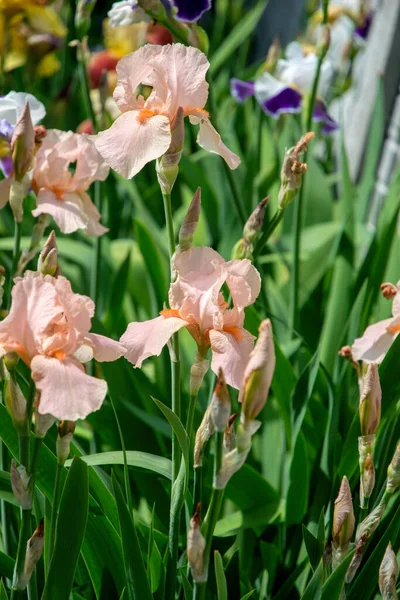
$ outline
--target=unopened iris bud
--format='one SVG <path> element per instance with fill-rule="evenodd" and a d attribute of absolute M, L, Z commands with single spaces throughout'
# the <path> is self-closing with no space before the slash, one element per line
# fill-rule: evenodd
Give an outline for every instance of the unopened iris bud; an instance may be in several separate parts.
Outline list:
<path fill-rule="evenodd" d="M 45 126 L 41 125 L 38 125 L 34 127 L 34 135 L 35 149 L 35 153 L 36 153 L 42 144 L 43 141 L 47 135 L 47 130 Z"/>
<path fill-rule="evenodd" d="M 252 351 L 244 373 L 243 385 L 239 395 L 239 400 L 242 404 L 242 409 L 241 418 L 242 422 L 254 420 L 262 410 L 266 402 L 268 395 L 276 363 L 271 320 L 265 319 L 261 324 L 259 328 L 259 336 Z"/>
<path fill-rule="evenodd" d="M 400 486 L 400 443 L 398 444 L 391 462 L 388 468 L 387 475 L 387 482 L 386 489 L 387 493 L 394 493 L 396 489 Z"/>
<path fill-rule="evenodd" d="M 215 432 L 215 428 L 213 420 L 211 414 L 211 403 L 207 409 L 204 415 L 201 423 L 196 433 L 195 441 L 194 454 L 194 468 L 202 467 L 202 461 L 204 449 L 208 441 Z"/>
<path fill-rule="evenodd" d="M 29 436 L 29 428 L 27 416 L 27 402 L 18 384 L 13 377 L 8 374 L 7 373 L 4 385 L 4 400 L 7 410 L 11 417 L 14 426 L 19 435 L 25 436 Z"/>
<path fill-rule="evenodd" d="M 241 238 L 233 247 L 231 256 L 232 260 L 240 260 L 247 259 L 253 261 L 253 251 L 254 249 L 253 244 L 244 238 Z"/>
<path fill-rule="evenodd" d="M 60 272 L 58 265 L 58 250 L 56 241 L 56 237 L 54 229 L 50 234 L 44 246 L 42 251 L 39 256 L 38 265 L 38 271 L 45 275 L 50 275 L 56 277 Z"/>
<path fill-rule="evenodd" d="M 199 220 L 201 208 L 201 188 L 199 187 L 196 191 L 184 218 L 182 225 L 179 232 L 179 249 L 182 251 L 188 250 L 192 245 L 194 236 Z"/>
<path fill-rule="evenodd" d="M 14 177 L 17 182 L 21 182 L 23 178 L 30 169 L 32 164 L 32 160 L 34 155 L 35 145 L 35 134 L 31 118 L 29 106 L 27 101 L 16 124 L 11 141 L 11 147 L 14 170 Z"/>
<path fill-rule="evenodd" d="M 390 543 L 389 542 L 379 569 L 379 587 L 381 594 L 383 600 L 397 600 L 398 597 L 396 587 L 396 583 L 398 575 L 398 564 L 396 555 Z"/>
<path fill-rule="evenodd" d="M 172 123 L 171 124 L 171 143 L 167 152 L 156 161 L 156 171 L 159 184 L 163 194 L 170 194 L 176 180 L 179 170 L 179 163 L 181 158 L 184 140 L 184 111 L 182 107 L 179 107 Z"/>
<path fill-rule="evenodd" d="M 9 372 L 14 372 L 16 369 L 19 361 L 19 357 L 16 353 L 12 352 L 9 352 L 4 355 L 3 360 L 6 367 Z"/>
<path fill-rule="evenodd" d="M 396 295 L 398 292 L 398 290 L 396 286 L 389 282 L 383 282 L 380 287 L 383 297 L 388 300 L 392 300 Z"/>
<path fill-rule="evenodd" d="M 369 540 L 376 529 L 377 528 L 386 508 L 386 503 L 382 502 L 358 525 L 355 540 L 357 544 L 361 538 L 365 537 L 366 540 Z"/>
<path fill-rule="evenodd" d="M 237 430 L 236 439 L 236 447 L 232 450 L 224 454 L 221 467 L 218 472 L 214 477 L 213 486 L 216 489 L 224 489 L 231 478 L 244 464 L 251 449 L 251 438 L 261 425 L 260 421 L 251 421 L 243 425 L 241 422 Z"/>
<path fill-rule="evenodd" d="M 13 176 L 11 179 L 10 190 L 9 202 L 14 216 L 15 221 L 18 223 L 22 222 L 23 218 L 23 204 L 25 197 L 26 197 L 30 187 L 30 183 L 29 178 L 25 175 L 20 181 L 16 180 Z"/>
<path fill-rule="evenodd" d="M 264 220 L 266 208 L 268 201 L 269 197 L 262 199 L 257 206 L 251 214 L 249 218 L 246 222 L 243 231 L 243 236 L 250 242 L 254 243 L 257 239 L 260 233 Z"/>
<path fill-rule="evenodd" d="M 214 425 L 216 431 L 220 432 L 224 432 L 230 417 L 231 403 L 228 389 L 221 369 L 220 368 L 211 403 L 211 414 Z"/>
<path fill-rule="evenodd" d="M 364 535 L 357 541 L 356 546 L 356 550 L 351 561 L 346 574 L 345 581 L 346 583 L 350 583 L 353 579 L 361 563 L 366 544 L 368 540 L 366 536 Z"/>
<path fill-rule="evenodd" d="M 206 546 L 206 541 L 200 530 L 200 502 L 191 520 L 187 540 L 187 552 L 188 562 L 194 582 L 207 582 L 207 569 L 205 569 L 204 560 L 204 554 Z"/>
<path fill-rule="evenodd" d="M 371 454 L 367 454 L 363 467 L 361 474 L 360 491 L 360 503 L 363 508 L 364 506 L 364 500 L 369 499 L 371 495 L 374 488 L 375 482 L 375 470 L 374 465 Z"/>
<path fill-rule="evenodd" d="M 361 432 L 363 436 L 375 434 L 380 424 L 382 393 L 380 383 L 378 368 L 376 364 L 373 363 L 368 365 L 367 371 L 364 377 L 363 377 L 359 408 Z"/>
<path fill-rule="evenodd" d="M 70 451 L 70 444 L 75 430 L 76 422 L 65 420 L 59 422 L 57 444 L 56 442 L 58 464 L 63 466 L 69 455 Z"/>
<path fill-rule="evenodd" d="M 44 547 L 44 520 L 42 519 L 30 539 L 28 540 L 25 558 L 24 568 L 23 572 L 14 583 L 14 587 L 20 590 L 24 590 L 28 584 L 36 565 L 39 561 L 42 555 Z"/>
<path fill-rule="evenodd" d="M 16 463 L 13 459 L 11 462 L 10 474 L 12 490 L 22 509 L 25 510 L 30 510 L 32 507 L 32 500 L 31 477 L 27 473 L 26 468 L 22 465 L 16 467 Z"/>
<path fill-rule="evenodd" d="M 301 185 L 302 176 L 303 176 L 307 169 L 307 164 L 299 161 L 300 154 L 306 151 L 309 142 L 315 137 L 315 133 L 309 132 L 302 137 L 296 145 L 288 150 L 285 155 L 281 171 L 281 184 L 278 197 L 278 207 L 284 210 L 296 196 Z"/>
<path fill-rule="evenodd" d="M 76 7 L 75 14 L 75 27 L 78 39 L 81 40 L 87 35 L 90 28 L 91 22 L 91 14 L 93 10 L 97 0 L 78 0 Z"/>
<path fill-rule="evenodd" d="M 355 520 L 350 487 L 346 476 L 343 476 L 338 496 L 335 501 L 334 506 L 333 524 L 332 535 L 333 541 L 336 548 L 344 549 L 347 548 L 354 532 Z"/>

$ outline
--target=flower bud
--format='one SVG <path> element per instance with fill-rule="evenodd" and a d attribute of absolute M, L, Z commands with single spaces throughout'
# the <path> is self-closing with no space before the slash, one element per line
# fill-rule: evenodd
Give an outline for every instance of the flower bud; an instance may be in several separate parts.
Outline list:
<path fill-rule="evenodd" d="M 207 409 L 204 415 L 201 423 L 196 433 L 195 441 L 194 454 L 194 468 L 202 466 L 203 451 L 207 442 L 215 432 L 215 428 L 213 420 L 211 414 L 211 403 Z"/>
<path fill-rule="evenodd" d="M 353 534 L 355 524 L 355 520 L 350 487 L 346 476 L 343 476 L 338 496 L 335 501 L 334 508 L 332 536 L 334 544 L 336 548 L 344 549 L 348 546 Z"/>
<path fill-rule="evenodd" d="M 378 368 L 376 364 L 372 363 L 368 365 L 367 371 L 362 381 L 362 388 L 360 398 L 359 410 L 361 431 L 362 435 L 365 436 L 376 433 L 380 423 L 382 393 L 380 383 Z"/>
<path fill-rule="evenodd" d="M 25 510 L 30 510 L 32 507 L 32 491 L 30 483 L 32 478 L 27 473 L 26 468 L 22 465 L 16 467 L 16 463 L 13 459 L 11 462 L 10 474 L 12 490 L 22 509 Z"/>
<path fill-rule="evenodd" d="M 18 223 L 22 222 L 23 218 L 23 203 L 26 196 L 29 190 L 30 184 L 28 176 L 24 176 L 20 181 L 16 180 L 13 176 L 11 179 L 10 190 L 9 202 L 14 216 L 15 221 Z"/>
<path fill-rule="evenodd" d="M 361 563 L 363 555 L 367 541 L 367 537 L 364 535 L 357 541 L 356 546 L 356 550 L 351 561 L 346 574 L 345 582 L 350 583 L 353 579 Z"/>
<path fill-rule="evenodd" d="M 14 177 L 17 182 L 21 182 L 26 173 L 30 170 L 35 148 L 35 134 L 31 118 L 29 105 L 27 101 L 24 107 L 17 122 L 12 136 L 11 147 L 14 170 Z"/>
<path fill-rule="evenodd" d="M 371 495 L 374 488 L 375 482 L 375 470 L 374 465 L 371 454 L 368 453 L 364 462 L 363 467 L 361 472 L 360 491 L 360 504 L 364 509 L 365 503 L 365 499 L 369 499 Z"/>
<path fill-rule="evenodd" d="M 220 368 L 211 403 L 211 414 L 214 425 L 216 431 L 220 432 L 224 432 L 230 416 L 231 402 L 228 389 L 221 369 Z"/>
<path fill-rule="evenodd" d="M 203 359 L 199 353 L 196 353 L 195 361 L 191 367 L 190 376 L 190 396 L 197 396 L 205 375 L 208 371 L 209 367 L 209 360 Z"/>
<path fill-rule="evenodd" d="M 58 429 L 58 436 L 56 445 L 57 451 L 57 457 L 59 466 L 64 464 L 68 457 L 70 452 L 70 444 L 75 430 L 76 424 L 72 421 L 64 420 L 59 422 Z"/>
<path fill-rule="evenodd" d="M 7 410 L 11 417 L 15 428 L 19 435 L 29 436 L 29 428 L 27 416 L 27 402 L 18 384 L 10 374 L 6 374 L 6 378 L 4 384 L 4 400 Z"/>
<path fill-rule="evenodd" d="M 244 374 L 244 378 L 242 388 L 239 395 L 239 400 L 242 404 L 241 420 L 254 420 L 262 410 L 266 402 L 268 395 L 276 363 L 271 321 L 266 318 L 261 324 L 259 328 L 259 335 L 254 348 L 251 353 Z"/>
<path fill-rule="evenodd" d="M 184 111 L 182 107 L 179 107 L 174 120 L 171 125 L 171 143 L 169 148 L 164 155 L 157 159 L 156 164 L 156 171 L 158 180 L 162 193 L 166 195 L 172 194 L 171 193 L 179 171 L 179 164 L 181 157 L 184 139 Z"/>
<path fill-rule="evenodd" d="M 246 222 L 243 231 L 243 237 L 250 242 L 253 243 L 256 241 L 260 233 L 264 220 L 266 208 L 268 201 L 269 197 L 268 196 L 262 200 L 261 200 Z"/>
<path fill-rule="evenodd" d="M 201 189 L 199 186 L 195 193 L 188 209 L 186 213 L 181 227 L 179 233 L 179 247 L 181 251 L 188 250 L 192 245 L 194 234 L 199 221 L 201 206 Z"/>
<path fill-rule="evenodd" d="M 232 260 L 240 260 L 247 259 L 253 261 L 253 248 L 254 250 L 253 244 L 244 238 L 241 238 L 233 247 L 231 256 Z"/>
<path fill-rule="evenodd" d="M 56 240 L 56 236 L 54 230 L 52 230 L 46 242 L 43 247 L 42 251 L 39 256 L 38 265 L 38 271 L 45 275 L 50 275 L 56 277 L 60 272 L 58 265 L 58 250 Z"/>
<path fill-rule="evenodd" d="M 35 155 L 38 150 L 42 144 L 43 141 L 47 135 L 47 130 L 45 126 L 41 125 L 38 125 L 34 127 L 34 133 L 35 151 Z"/>
<path fill-rule="evenodd" d="M 233 413 L 235 414 L 231 415 L 225 429 L 224 436 L 224 448 L 227 453 L 235 449 L 236 445 L 236 438 L 234 426 L 234 422 L 238 416 L 238 413 Z"/>
<path fill-rule="evenodd" d="M 4 355 L 3 360 L 6 367 L 9 372 L 12 372 L 16 370 L 19 361 L 19 357 L 16 353 L 12 352 L 9 352 Z"/>
<path fill-rule="evenodd" d="M 397 600 L 398 597 L 396 589 L 396 583 L 398 575 L 398 564 L 396 555 L 392 548 L 390 542 L 389 542 L 379 569 L 379 587 L 381 594 L 383 600 Z"/>
<path fill-rule="evenodd" d="M 307 164 L 299 161 L 299 155 L 306 150 L 309 142 L 314 138 L 315 134 L 312 132 L 308 132 L 303 136 L 295 146 L 286 151 L 281 171 L 281 184 L 278 197 L 278 207 L 284 210 L 295 197 L 301 185 L 302 175 L 307 171 Z"/>
<path fill-rule="evenodd" d="M 78 0 L 76 5 L 75 16 L 75 27 L 78 39 L 81 40 L 88 34 L 90 28 L 91 22 L 91 14 L 96 3 L 96 0 Z"/>
<path fill-rule="evenodd" d="M 383 282 L 380 287 L 383 297 L 388 300 L 392 300 L 396 295 L 398 291 L 397 287 L 391 283 L 389 282 Z"/>
<path fill-rule="evenodd" d="M 206 541 L 200 530 L 200 503 L 198 503 L 196 510 L 191 520 L 187 539 L 187 552 L 188 562 L 194 582 L 207 582 L 207 569 L 205 569 L 204 560 L 204 554 L 206 546 Z"/>
<path fill-rule="evenodd" d="M 365 537 L 366 540 L 369 540 L 374 532 L 378 526 L 386 507 L 385 503 L 382 502 L 358 525 L 356 533 L 356 544 L 361 538 Z"/>
<path fill-rule="evenodd" d="M 387 480 L 386 491 L 389 493 L 394 493 L 396 489 L 400 486 L 400 442 L 398 444 L 391 462 L 388 468 L 387 475 Z"/>
<path fill-rule="evenodd" d="M 27 544 L 24 567 L 23 573 L 19 577 L 14 583 L 14 587 L 20 590 L 24 590 L 28 584 L 35 567 L 42 555 L 44 547 L 44 520 L 42 519 Z"/>
<path fill-rule="evenodd" d="M 35 415 L 35 437 L 43 439 L 52 425 L 55 423 L 56 419 L 52 415 L 48 414 L 41 414 L 36 408 Z"/>
<path fill-rule="evenodd" d="M 251 438 L 258 429 L 261 423 L 257 421 L 251 421 L 243 425 L 242 423 L 239 425 L 236 437 L 237 445 L 234 449 L 223 455 L 222 464 L 220 469 L 214 478 L 213 485 L 214 489 L 224 489 L 231 478 L 244 464 L 251 449 Z"/>

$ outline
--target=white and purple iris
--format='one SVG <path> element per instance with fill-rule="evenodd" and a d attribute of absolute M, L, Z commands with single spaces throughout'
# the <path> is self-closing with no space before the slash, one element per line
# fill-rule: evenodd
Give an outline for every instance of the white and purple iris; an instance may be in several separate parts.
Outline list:
<path fill-rule="evenodd" d="M 24 108 L 26 102 L 28 102 L 33 125 L 37 124 L 44 118 L 46 111 L 44 106 L 36 97 L 29 93 L 10 91 L 6 96 L 0 97 L 0 168 L 6 178 L 12 174 L 13 168 L 13 164 L 11 156 L 11 139 L 17 122 Z"/>
<path fill-rule="evenodd" d="M 112 7 L 108 14 L 111 26 L 116 27 L 122 25 L 128 25 L 144 21 L 149 21 L 150 19 L 143 8 L 139 5 L 137 0 L 121 0 L 121 1 L 113 3 Z M 175 17 L 185 22 L 196 22 L 203 14 L 211 8 L 211 0 L 161 0 L 167 10 L 170 11 L 174 8 L 176 9 Z"/>
<path fill-rule="evenodd" d="M 286 59 L 279 59 L 274 76 L 266 71 L 254 81 L 244 81 L 233 78 L 231 82 L 231 94 L 240 103 L 249 97 L 254 96 L 265 113 L 275 118 L 285 113 L 300 113 L 302 108 L 303 97 L 311 92 L 316 72 L 318 57 L 312 53 L 305 56 L 298 42 L 293 42 L 286 49 Z M 325 103 L 322 98 L 326 96 L 333 74 L 333 68 L 329 61 L 325 60 L 322 65 L 313 116 L 314 121 L 322 123 L 322 132 L 330 133 L 338 128 L 338 124 L 328 113 Z"/>

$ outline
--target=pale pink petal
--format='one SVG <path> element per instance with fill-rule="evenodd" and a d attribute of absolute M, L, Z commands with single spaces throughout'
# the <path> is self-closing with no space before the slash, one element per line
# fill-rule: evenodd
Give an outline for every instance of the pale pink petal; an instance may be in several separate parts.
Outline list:
<path fill-rule="evenodd" d="M 141 367 L 142 361 L 151 356 L 159 356 L 162 350 L 174 333 L 187 326 L 187 322 L 177 317 L 171 317 L 167 318 L 160 316 L 154 319 L 142 322 L 135 322 L 130 324 L 120 340 L 126 349 L 125 358 L 136 367 Z"/>
<path fill-rule="evenodd" d="M 72 233 L 79 229 L 86 229 L 89 222 L 89 218 L 84 209 L 84 205 L 78 193 L 65 193 L 62 198 L 59 198 L 49 189 L 42 188 L 39 192 L 37 198 L 37 208 L 32 211 L 33 216 L 37 217 L 41 214 L 50 214 L 63 233 Z"/>
<path fill-rule="evenodd" d="M 11 181 L 11 177 L 6 178 L 0 181 L 0 209 L 4 208 L 4 206 L 8 203 L 10 194 Z"/>
<path fill-rule="evenodd" d="M 53 415 L 56 419 L 74 421 L 85 418 L 91 413 L 99 409 L 104 401 L 107 391 L 107 385 L 105 381 L 87 375 L 81 364 L 75 358 L 68 358 L 62 361 L 48 356 L 36 355 L 31 362 L 32 377 L 40 394 L 39 413 Z"/>
<path fill-rule="evenodd" d="M 386 353 L 393 342 L 397 334 L 389 333 L 387 332 L 387 328 L 400 322 L 399 318 L 394 319 L 390 318 L 379 322 L 368 327 L 365 331 L 362 337 L 356 339 L 352 346 L 352 355 L 354 360 L 361 360 L 367 363 L 380 363 L 384 358 Z"/>
<path fill-rule="evenodd" d="M 93 350 L 93 355 L 96 360 L 100 362 L 109 362 L 114 361 L 126 354 L 126 348 L 121 343 L 102 335 L 89 333 L 85 338 L 85 342 L 89 343 Z"/>
<path fill-rule="evenodd" d="M 257 269 L 252 265 L 250 260 L 246 259 L 241 260 L 232 260 L 226 263 L 226 267 L 228 271 L 227 284 L 231 293 L 234 305 L 241 307 L 246 307 L 253 303 L 260 293 L 261 285 L 261 278 Z"/>
<path fill-rule="evenodd" d="M 129 111 L 121 115 L 108 130 L 101 132 L 93 138 L 94 144 L 108 165 L 125 178 L 129 179 L 138 173 L 147 163 L 160 157 L 168 150 L 171 140 L 170 123 L 167 117 L 160 115 L 153 116 L 142 122 L 138 120 L 139 111 Z"/>
<path fill-rule="evenodd" d="M 225 260 L 214 249 L 207 247 L 194 247 L 187 250 L 176 254 L 174 258 L 174 268 L 178 276 L 180 282 L 186 283 L 202 291 L 208 291 L 211 286 L 218 280 L 220 276 L 221 266 L 225 266 Z M 174 290 L 175 283 L 170 287 Z"/>
<path fill-rule="evenodd" d="M 101 215 L 92 201 L 90 197 L 86 192 L 82 192 L 80 195 L 84 210 L 88 218 L 88 222 L 86 227 L 84 231 L 88 236 L 98 237 L 102 235 L 108 231 L 108 228 L 104 227 L 100 222 Z"/>
<path fill-rule="evenodd" d="M 73 178 L 73 187 L 77 190 L 87 190 L 95 180 L 104 181 L 107 177 L 109 173 L 109 168 L 105 163 L 102 157 L 94 145 L 89 136 L 82 134 L 74 134 L 76 137 L 76 169 Z"/>
<path fill-rule="evenodd" d="M 217 375 L 220 368 L 221 368 L 227 383 L 236 389 L 240 389 L 242 384 L 245 370 L 249 357 L 254 345 L 254 336 L 242 328 L 237 328 L 232 334 L 225 331 L 210 330 L 210 338 L 212 353 L 212 357 L 211 368 Z"/>
<path fill-rule="evenodd" d="M 221 156 L 232 170 L 237 168 L 240 164 L 241 161 L 239 157 L 228 148 L 222 141 L 221 137 L 211 123 L 208 118 L 201 118 L 200 121 L 200 129 L 196 140 L 200 147 L 209 152 L 217 154 Z M 200 120 L 195 117 L 191 117 L 191 122 L 196 124 Z"/>

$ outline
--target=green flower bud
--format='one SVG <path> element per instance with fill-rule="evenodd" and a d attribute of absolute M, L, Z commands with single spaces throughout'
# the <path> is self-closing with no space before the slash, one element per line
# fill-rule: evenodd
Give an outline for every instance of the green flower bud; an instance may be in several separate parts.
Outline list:
<path fill-rule="evenodd" d="M 382 393 L 380 384 L 378 368 L 376 364 L 372 363 L 368 365 L 367 371 L 362 381 L 362 388 L 360 398 L 359 410 L 361 431 L 362 435 L 365 436 L 376 433 L 380 423 Z"/>
<path fill-rule="evenodd" d="M 27 436 L 29 435 L 29 427 L 27 417 L 27 402 L 18 384 L 13 377 L 8 374 L 7 373 L 4 385 L 4 401 L 7 409 L 12 419 L 15 428 L 20 435 Z"/>
<path fill-rule="evenodd" d="M 355 520 L 350 487 L 347 479 L 344 475 L 340 488 L 338 496 L 335 501 L 334 508 L 332 536 L 335 547 L 342 549 L 347 548 L 354 532 Z"/>
<path fill-rule="evenodd" d="M 182 251 L 188 250 L 192 245 L 194 235 L 199 221 L 201 206 L 201 188 L 199 187 L 196 191 L 184 218 L 182 225 L 179 232 L 179 249 Z"/>

